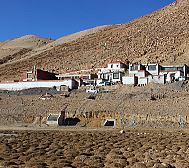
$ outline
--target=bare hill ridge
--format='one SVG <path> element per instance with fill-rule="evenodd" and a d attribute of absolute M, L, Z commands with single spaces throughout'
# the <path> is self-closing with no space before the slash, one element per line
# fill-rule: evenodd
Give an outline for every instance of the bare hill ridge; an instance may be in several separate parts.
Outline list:
<path fill-rule="evenodd" d="M 22 79 L 22 69 L 31 69 L 35 65 L 39 68 L 52 71 L 53 72 L 61 72 L 66 70 L 79 69 L 85 67 L 95 66 L 114 61 L 123 61 L 128 60 L 133 63 L 153 63 L 157 62 L 161 64 L 182 64 L 184 63 L 189 64 L 189 59 L 188 55 L 189 51 L 188 39 L 189 21 L 189 0 L 179 0 L 165 7 L 147 15 L 141 17 L 125 24 L 117 25 L 113 25 L 98 27 L 70 35 L 59 39 L 41 47 L 36 48 L 29 52 L 22 54 L 16 56 L 14 60 L 8 61 L 0 65 L 1 72 L 0 73 L 0 81 L 10 78 Z"/>
<path fill-rule="evenodd" d="M 22 37 L 21 37 L 11 40 L 5 41 L 0 43 L 0 58 L 6 57 L 6 56 L 14 54 L 24 49 L 28 49 L 32 50 L 40 47 L 52 42 L 54 40 L 43 38 L 33 35 L 27 35 Z"/>

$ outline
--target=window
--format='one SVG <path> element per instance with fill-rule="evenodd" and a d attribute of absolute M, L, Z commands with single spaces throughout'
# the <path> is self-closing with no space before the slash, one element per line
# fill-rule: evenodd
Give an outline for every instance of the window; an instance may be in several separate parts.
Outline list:
<path fill-rule="evenodd" d="M 32 78 L 32 73 L 27 73 L 27 78 Z"/>
<path fill-rule="evenodd" d="M 113 73 L 113 79 L 119 79 L 119 73 L 115 73 L 114 75 Z"/>
<path fill-rule="evenodd" d="M 179 70 L 183 71 L 183 67 L 162 67 L 161 70 L 164 71 L 169 71 L 174 70 L 172 71 Z"/>
<path fill-rule="evenodd" d="M 183 71 L 183 67 L 177 67 L 177 70 L 179 70 Z"/>
<path fill-rule="evenodd" d="M 138 70 L 138 65 L 134 65 L 136 66 L 131 66 L 130 69 L 132 71 Z"/>
<path fill-rule="evenodd" d="M 111 65 L 111 68 L 113 68 L 113 65 Z"/>
<path fill-rule="evenodd" d="M 149 66 L 148 69 L 149 71 L 153 71 L 156 70 L 156 65 L 151 65 L 153 66 Z"/>
<path fill-rule="evenodd" d="M 89 76 L 83 76 L 83 79 L 89 79 Z"/>
<path fill-rule="evenodd" d="M 165 67 L 161 67 L 161 70 L 164 71 L 167 69 Z"/>

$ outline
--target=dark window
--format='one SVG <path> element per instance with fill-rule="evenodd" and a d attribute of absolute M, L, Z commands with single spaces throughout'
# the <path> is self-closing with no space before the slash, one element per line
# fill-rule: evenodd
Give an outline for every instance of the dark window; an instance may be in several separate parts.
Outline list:
<path fill-rule="evenodd" d="M 157 70 L 156 69 L 156 65 L 151 65 L 153 66 L 149 66 L 149 71 Z"/>
<path fill-rule="evenodd" d="M 177 70 L 182 70 L 183 72 L 183 67 L 177 67 Z"/>
<path fill-rule="evenodd" d="M 162 67 L 161 70 L 164 71 L 169 71 L 174 70 L 172 71 L 176 70 L 180 70 L 183 71 L 183 67 Z"/>
<path fill-rule="evenodd" d="M 71 79 L 71 76 L 65 76 L 64 79 Z"/>
<path fill-rule="evenodd" d="M 113 68 L 113 65 L 111 65 L 111 68 Z"/>
<path fill-rule="evenodd" d="M 113 79 L 119 79 L 119 75 L 120 74 L 117 73 L 113 74 Z"/>
<path fill-rule="evenodd" d="M 83 79 L 89 79 L 89 76 L 83 76 Z"/>
<path fill-rule="evenodd" d="M 114 121 L 107 121 L 104 126 L 114 126 Z"/>
<path fill-rule="evenodd" d="M 130 69 L 132 71 L 138 70 L 138 65 L 134 66 L 131 66 Z"/>

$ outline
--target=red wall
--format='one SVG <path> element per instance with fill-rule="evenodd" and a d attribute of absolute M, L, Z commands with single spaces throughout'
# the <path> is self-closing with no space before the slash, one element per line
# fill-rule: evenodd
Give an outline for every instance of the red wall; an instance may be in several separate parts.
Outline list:
<path fill-rule="evenodd" d="M 23 80 L 26 79 L 27 79 L 27 71 L 25 72 L 23 72 Z"/>
<path fill-rule="evenodd" d="M 55 74 L 44 71 L 38 70 L 36 70 L 36 74 L 37 78 L 36 76 L 37 79 L 48 80 L 53 80 L 51 79 L 55 78 Z"/>

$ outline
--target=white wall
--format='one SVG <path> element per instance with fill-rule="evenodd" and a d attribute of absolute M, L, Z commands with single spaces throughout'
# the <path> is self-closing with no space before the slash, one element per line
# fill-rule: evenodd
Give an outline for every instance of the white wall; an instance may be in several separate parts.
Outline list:
<path fill-rule="evenodd" d="M 129 72 L 129 76 L 133 76 L 134 75 L 140 78 L 141 77 L 145 77 L 145 70 L 138 70 L 140 71 L 136 70 L 138 71 L 131 71 Z"/>
<path fill-rule="evenodd" d="M 138 84 L 148 84 L 148 77 L 140 77 L 142 78 L 138 78 Z"/>
<path fill-rule="evenodd" d="M 123 76 L 122 79 L 122 83 L 125 84 L 135 84 L 133 85 L 137 84 L 136 80 L 136 76 L 133 75 L 132 77 L 128 76 Z"/>
<path fill-rule="evenodd" d="M 65 80 L 61 81 L 57 80 L 53 80 L 49 81 L 34 81 L 18 82 L 10 82 L 4 83 L 0 82 L 0 89 L 7 90 L 21 90 L 30 88 L 41 87 L 49 87 L 65 85 L 69 87 L 71 89 L 77 88 L 77 82 L 76 84 L 74 80 Z"/>
<path fill-rule="evenodd" d="M 166 82 L 164 82 L 165 80 L 165 76 L 163 75 L 159 75 L 155 76 L 149 75 L 148 78 L 148 84 L 151 83 L 156 83 L 163 84 Z"/>

